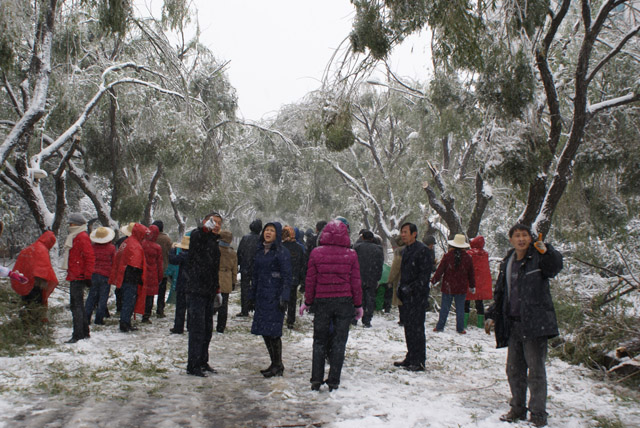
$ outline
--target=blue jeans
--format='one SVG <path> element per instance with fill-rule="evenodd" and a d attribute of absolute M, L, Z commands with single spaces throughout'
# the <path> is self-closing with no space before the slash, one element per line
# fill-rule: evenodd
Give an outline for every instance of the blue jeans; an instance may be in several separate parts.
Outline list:
<path fill-rule="evenodd" d="M 122 309 L 120 315 L 120 321 L 131 325 L 131 319 L 135 306 L 137 295 L 137 284 L 123 282 L 121 287 L 122 299 Z"/>
<path fill-rule="evenodd" d="M 437 331 L 442 331 L 446 324 L 452 301 L 455 301 L 456 309 L 456 329 L 458 333 L 464 331 L 464 309 L 466 294 L 450 294 L 442 293 L 441 307 L 439 317 L 436 327 Z"/>
<path fill-rule="evenodd" d="M 102 324 L 106 314 L 108 297 L 109 297 L 110 287 L 107 277 L 99 274 L 94 273 L 92 276 L 92 285 L 89 291 L 85 304 L 85 310 L 88 322 L 90 323 L 93 310 L 97 303 L 96 317 L 94 323 L 97 324 Z"/>

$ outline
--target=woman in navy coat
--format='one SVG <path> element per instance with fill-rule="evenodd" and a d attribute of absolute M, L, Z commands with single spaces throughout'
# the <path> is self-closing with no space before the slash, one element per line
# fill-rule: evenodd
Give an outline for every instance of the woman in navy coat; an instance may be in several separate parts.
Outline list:
<path fill-rule="evenodd" d="M 267 348 L 271 359 L 271 365 L 261 372 L 265 377 L 282 376 L 284 369 L 282 361 L 282 344 L 281 339 L 284 316 L 289 298 L 291 282 L 291 264 L 289 251 L 281 244 L 282 228 L 281 223 L 273 222 L 265 225 L 262 231 L 259 244 L 254 258 L 252 284 L 250 303 L 255 309 L 251 333 L 263 336 Z"/>

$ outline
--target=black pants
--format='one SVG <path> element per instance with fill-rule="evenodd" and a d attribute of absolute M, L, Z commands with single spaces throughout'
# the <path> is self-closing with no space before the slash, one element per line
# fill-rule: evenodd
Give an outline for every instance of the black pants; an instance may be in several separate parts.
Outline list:
<path fill-rule="evenodd" d="M 298 284 L 292 284 L 290 288 L 290 297 L 287 306 L 287 316 L 286 321 L 287 325 L 291 325 L 292 326 L 295 322 L 296 318 L 297 300 Z"/>
<path fill-rule="evenodd" d="M 483 300 L 475 300 L 475 307 L 478 315 L 484 315 L 484 309 Z M 471 301 L 466 299 L 464 307 L 465 314 L 470 312 L 470 305 Z"/>
<path fill-rule="evenodd" d="M 330 340 L 331 351 L 329 355 L 330 365 L 329 375 L 326 382 L 329 386 L 336 387 L 340 384 L 341 372 L 344 360 L 345 350 L 351 322 L 353 318 L 354 308 L 353 302 L 351 297 L 316 299 L 313 306 L 315 307 L 311 383 L 323 383 L 326 352 Z M 333 334 L 329 331 L 333 324 Z"/>
<path fill-rule="evenodd" d="M 209 362 L 209 355 L 208 351 L 213 331 L 213 308 L 214 298 L 210 297 L 193 294 L 187 295 L 187 301 L 190 323 L 189 327 L 188 348 L 188 357 L 187 370 L 192 371 L 198 369 Z"/>
<path fill-rule="evenodd" d="M 116 288 L 114 292 L 116 300 L 116 312 L 119 313 L 121 312 L 122 308 L 123 301 L 122 294 L 122 289 L 120 288 Z"/>
<path fill-rule="evenodd" d="M 21 297 L 21 298 L 25 305 L 25 310 L 21 314 L 22 321 L 29 324 L 35 324 L 42 321 L 46 316 L 47 309 L 42 305 L 43 289 L 36 285 L 35 284 L 30 293 Z"/>
<path fill-rule="evenodd" d="M 241 314 L 245 315 L 245 316 L 249 314 L 249 300 L 251 288 L 251 274 L 248 272 L 242 272 L 241 275 L 240 287 L 241 297 Z"/>
<path fill-rule="evenodd" d="M 385 313 L 390 313 L 392 305 L 393 293 L 393 288 L 389 286 L 387 286 L 387 284 L 380 285 L 384 287 L 385 287 L 384 298 L 383 309 Z"/>
<path fill-rule="evenodd" d="M 376 302 L 377 287 L 377 283 L 363 283 L 362 285 L 363 297 L 362 301 L 363 305 L 363 314 L 362 321 L 364 325 L 370 324 L 375 310 Z"/>
<path fill-rule="evenodd" d="M 425 316 L 425 303 L 423 299 L 419 297 L 412 296 L 400 307 L 404 307 L 404 324 L 405 336 L 407 347 L 406 361 L 411 365 L 420 365 L 424 366 L 426 358 Z"/>
<path fill-rule="evenodd" d="M 180 333 L 184 331 L 185 319 L 187 310 L 187 306 L 186 295 L 184 289 L 184 285 L 179 282 L 176 285 L 176 305 L 174 323 L 174 330 Z"/>
<path fill-rule="evenodd" d="M 154 297 L 153 295 L 147 295 L 145 298 L 145 310 L 143 315 L 143 319 L 149 319 L 151 315 L 153 309 Z"/>
<path fill-rule="evenodd" d="M 217 310 L 217 316 L 216 331 L 220 333 L 224 333 L 225 328 L 226 330 L 226 325 L 228 317 L 228 311 L 229 293 L 222 293 L 222 304 Z"/>
<path fill-rule="evenodd" d="M 165 298 L 168 278 L 167 277 L 163 277 L 163 278 L 159 285 L 157 299 L 157 305 L 156 314 L 159 315 L 164 315 L 165 302 Z"/>
<path fill-rule="evenodd" d="M 89 328 L 88 321 L 85 310 L 84 295 L 84 290 L 86 286 L 85 281 L 70 281 L 70 309 L 72 314 L 73 324 L 73 329 L 72 338 L 79 340 L 89 336 Z"/>

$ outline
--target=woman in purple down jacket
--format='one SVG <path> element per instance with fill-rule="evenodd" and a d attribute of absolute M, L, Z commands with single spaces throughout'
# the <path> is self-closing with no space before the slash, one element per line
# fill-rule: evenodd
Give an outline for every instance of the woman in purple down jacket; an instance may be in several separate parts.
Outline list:
<path fill-rule="evenodd" d="M 325 354 L 327 347 L 331 346 L 329 375 L 326 382 L 330 390 L 338 389 L 351 320 L 354 316 L 354 305 L 357 319 L 362 318 L 362 294 L 359 264 L 356 252 L 350 248 L 350 240 L 347 227 L 344 223 L 335 220 L 328 223 L 322 231 L 319 241 L 319 246 L 312 251 L 308 262 L 304 302 L 300 310 L 300 315 L 312 305 L 314 306 L 314 335 L 311 386 L 312 390 L 318 391 L 323 381 L 324 374 Z M 332 325 L 333 332 L 329 333 Z"/>

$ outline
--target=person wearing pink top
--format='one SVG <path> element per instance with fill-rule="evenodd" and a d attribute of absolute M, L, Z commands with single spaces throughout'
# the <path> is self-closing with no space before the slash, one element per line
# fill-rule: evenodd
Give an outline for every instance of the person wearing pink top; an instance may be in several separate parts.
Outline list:
<path fill-rule="evenodd" d="M 319 238 L 319 246 L 312 251 L 309 258 L 306 277 L 304 302 L 300 309 L 300 316 L 313 305 L 314 311 L 314 334 L 312 362 L 311 390 L 319 391 L 321 385 L 326 382 L 330 391 L 338 389 L 349 331 L 355 308 L 356 320 L 363 316 L 361 279 L 357 253 L 350 248 L 351 243 L 347 226 L 341 221 L 333 220 L 326 225 Z M 330 367 L 328 379 L 323 382 L 326 350 L 329 346 L 331 350 L 329 354 Z"/>

